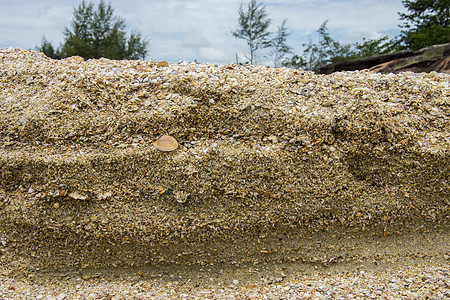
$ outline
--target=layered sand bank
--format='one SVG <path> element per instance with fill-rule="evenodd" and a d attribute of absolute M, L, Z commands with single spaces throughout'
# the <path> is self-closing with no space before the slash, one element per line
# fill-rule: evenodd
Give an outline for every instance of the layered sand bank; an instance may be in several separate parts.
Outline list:
<path fill-rule="evenodd" d="M 384 238 L 433 232 L 445 237 L 448 233 L 450 194 L 450 75 L 436 73 L 385 75 L 369 72 L 342 72 L 325 76 L 297 70 L 246 66 L 218 66 L 190 63 L 170 64 L 152 61 L 83 60 L 75 57 L 57 61 L 31 50 L 5 49 L 0 51 L 0 249 L 4 269 L 9 271 L 158 265 L 175 264 L 290 262 L 325 263 L 347 262 L 364 256 L 365 247 L 359 248 L 358 240 L 368 245 Z M 180 146 L 173 152 L 161 152 L 153 147 L 153 142 L 166 133 L 173 136 Z M 367 257 L 380 257 L 375 248 L 368 247 Z M 445 239 L 435 255 L 445 255 Z"/>

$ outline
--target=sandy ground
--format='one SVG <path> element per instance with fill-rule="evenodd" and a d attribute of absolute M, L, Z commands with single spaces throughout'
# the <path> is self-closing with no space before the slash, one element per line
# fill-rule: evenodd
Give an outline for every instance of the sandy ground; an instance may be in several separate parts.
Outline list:
<path fill-rule="evenodd" d="M 80 56 L 53 61 L 37 51 L 8 48 L 0 51 L 0 299 L 168 299 L 185 298 L 246 299 L 307 298 L 316 299 L 357 298 L 444 299 L 449 297 L 450 147 L 450 75 L 433 72 L 428 74 L 403 73 L 386 75 L 370 72 L 340 72 L 325 76 L 299 70 L 245 65 L 216 66 L 207 64 L 140 61 L 83 60 Z M 162 135 L 170 135 L 178 142 L 162 152 L 155 144 Z"/>
<path fill-rule="evenodd" d="M 0 280 L 0 296 L 4 299 L 203 299 L 303 299 L 349 299 L 353 298 L 442 299 L 450 296 L 450 241 L 448 228 L 435 226 L 404 234 L 391 234 L 385 237 L 383 233 L 362 235 L 354 234 L 323 234 L 301 241 L 279 239 L 276 249 L 266 250 L 272 248 L 263 241 L 256 248 L 262 249 L 259 254 L 249 255 L 240 252 L 241 247 L 236 247 L 235 251 L 239 253 L 231 263 L 218 263 L 216 258 L 200 264 L 194 263 L 195 259 L 183 259 L 179 255 L 177 261 L 141 266 L 125 266 L 89 268 L 29 269 L 24 268 L 14 271 L 4 268 Z M 320 261 L 312 261 L 311 257 L 317 258 L 318 253 L 324 254 Z M 304 245 L 297 250 L 285 251 L 295 245 Z M 218 245 L 214 246 L 220 250 L 231 248 Z"/>

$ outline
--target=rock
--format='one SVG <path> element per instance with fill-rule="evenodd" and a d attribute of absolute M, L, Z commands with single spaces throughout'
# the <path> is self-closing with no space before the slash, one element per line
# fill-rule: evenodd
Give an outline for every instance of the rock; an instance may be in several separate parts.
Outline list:
<path fill-rule="evenodd" d="M 86 200 L 87 198 L 87 196 L 82 195 L 76 192 L 71 192 L 73 193 L 68 193 L 68 196 L 71 198 L 78 200 Z"/>
<path fill-rule="evenodd" d="M 278 143 L 278 138 L 274 135 L 272 135 L 267 138 L 267 139 L 273 143 L 275 144 Z"/>
<path fill-rule="evenodd" d="M 333 102 L 333 100 L 331 99 L 326 99 L 326 100 L 322 102 L 322 104 L 324 107 L 328 107 L 332 106 Z"/>
<path fill-rule="evenodd" d="M 432 71 L 450 74 L 450 43 L 446 44 L 436 45 L 424 48 L 416 52 L 410 51 L 401 51 L 396 53 L 379 55 L 340 62 L 327 65 L 320 69 L 319 73 L 324 74 L 330 74 L 334 72 L 361 70 L 368 69 L 376 72 L 387 73 L 396 73 L 408 71 L 419 73 L 422 72 L 432 72 Z"/>

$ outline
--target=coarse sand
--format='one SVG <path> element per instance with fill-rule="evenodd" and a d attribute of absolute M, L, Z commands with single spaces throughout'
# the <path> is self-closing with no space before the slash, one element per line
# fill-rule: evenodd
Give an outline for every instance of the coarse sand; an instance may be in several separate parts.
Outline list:
<path fill-rule="evenodd" d="M 246 65 L 214 65 L 182 62 L 177 64 L 145 61 L 84 60 L 78 56 L 54 61 L 35 50 L 0 49 L 0 297 L 6 299 L 245 299 L 304 298 L 308 299 L 361 298 L 441 299 L 449 297 L 450 117 L 450 75 L 437 73 L 380 74 L 367 71 L 334 73 L 326 76 L 299 70 Z M 165 134 L 176 140 L 160 148 L 155 142 Z"/>

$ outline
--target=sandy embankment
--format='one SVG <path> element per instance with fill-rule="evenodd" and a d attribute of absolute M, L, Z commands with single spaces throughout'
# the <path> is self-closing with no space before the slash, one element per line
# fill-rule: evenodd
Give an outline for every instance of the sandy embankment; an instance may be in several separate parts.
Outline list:
<path fill-rule="evenodd" d="M 412 257 L 418 253 L 430 254 L 436 264 L 448 267 L 450 175 L 450 76 L 438 73 L 385 75 L 368 72 L 345 72 L 324 76 L 296 70 L 246 66 L 215 66 L 203 64 L 167 64 L 150 61 L 124 61 L 67 59 L 56 61 L 30 50 L 5 49 L 0 51 L 0 143 L 0 258 L 4 276 L 15 276 L 23 272 L 39 277 L 48 272 L 91 272 L 100 268 L 104 270 L 182 266 L 189 270 L 205 265 L 221 266 L 278 264 L 332 266 L 337 267 L 361 261 L 382 263 L 385 257 Z M 163 134 L 171 134 L 181 146 L 173 152 L 159 152 L 151 144 Z M 430 246 L 430 236 L 440 244 Z"/>

